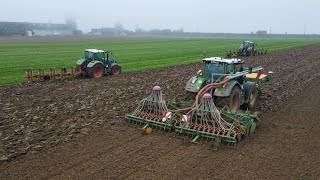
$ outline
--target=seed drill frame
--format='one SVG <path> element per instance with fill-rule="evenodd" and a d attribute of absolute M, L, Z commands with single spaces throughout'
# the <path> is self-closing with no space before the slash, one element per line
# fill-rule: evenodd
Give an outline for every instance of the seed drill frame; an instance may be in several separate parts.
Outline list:
<path fill-rule="evenodd" d="M 259 117 L 256 115 L 239 112 L 232 113 L 228 109 L 224 108 L 220 110 L 215 106 L 211 94 L 205 93 L 199 93 L 193 106 L 189 108 L 181 109 L 177 108 L 176 103 L 163 100 L 161 89 L 159 86 L 155 86 L 152 91 L 151 95 L 141 101 L 137 108 L 132 113 L 125 116 L 126 120 L 131 123 L 143 125 L 143 128 L 152 127 L 161 129 L 170 132 L 175 132 L 181 135 L 188 135 L 193 137 L 192 142 L 195 142 L 200 139 L 212 141 L 214 146 L 217 147 L 223 142 L 230 144 L 235 144 L 241 140 L 244 135 L 252 134 L 256 128 L 256 123 L 260 121 Z M 200 98 L 198 103 L 199 96 Z"/>

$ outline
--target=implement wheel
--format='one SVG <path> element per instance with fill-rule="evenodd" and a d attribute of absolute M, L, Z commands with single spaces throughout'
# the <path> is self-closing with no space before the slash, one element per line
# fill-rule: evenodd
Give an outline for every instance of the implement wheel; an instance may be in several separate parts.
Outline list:
<path fill-rule="evenodd" d="M 117 75 L 115 76 L 120 75 L 121 71 L 121 67 L 118 65 L 114 65 L 111 69 L 111 74 L 113 75 Z"/>
<path fill-rule="evenodd" d="M 95 64 L 97 65 L 92 66 L 94 67 L 88 68 L 88 73 L 89 77 L 94 78 L 99 78 L 104 75 L 104 66 L 101 64 Z"/>

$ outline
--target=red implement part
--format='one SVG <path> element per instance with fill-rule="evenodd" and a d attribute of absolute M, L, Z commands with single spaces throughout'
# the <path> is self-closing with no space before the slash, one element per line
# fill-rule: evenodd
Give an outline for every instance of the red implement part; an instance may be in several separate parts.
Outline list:
<path fill-rule="evenodd" d="M 102 74 L 102 69 L 100 67 L 96 67 L 94 70 L 94 77 L 97 78 L 101 77 L 103 73 Z"/>
<path fill-rule="evenodd" d="M 78 76 L 82 73 L 78 72 L 76 72 L 74 68 L 71 68 L 71 72 L 67 72 L 66 69 L 67 68 L 61 68 L 61 72 L 60 73 L 56 73 L 55 69 L 50 68 L 50 73 L 45 73 L 43 69 L 38 69 L 38 73 L 37 74 L 33 74 L 33 69 L 29 68 L 27 69 L 26 70 L 26 77 L 29 81 L 34 79 L 35 78 L 39 80 L 44 80 L 55 79 L 55 77 L 61 77 L 61 79 L 64 79 L 66 77 L 71 77 L 73 78 Z"/>

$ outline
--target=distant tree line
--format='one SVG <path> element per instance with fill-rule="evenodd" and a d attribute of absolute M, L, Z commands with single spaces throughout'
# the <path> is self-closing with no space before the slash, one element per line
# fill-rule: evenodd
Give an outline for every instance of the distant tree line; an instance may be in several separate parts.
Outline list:
<path fill-rule="evenodd" d="M 270 34 L 265 30 L 259 30 L 255 32 L 247 33 L 212 33 L 190 32 L 185 32 L 183 28 L 178 29 L 174 30 L 170 29 L 155 29 L 147 30 L 140 28 L 136 28 L 134 31 L 125 29 L 123 25 L 117 22 L 113 27 L 99 28 L 94 28 L 86 35 L 107 36 L 148 36 L 181 37 L 185 37 L 208 38 L 320 38 L 320 35 L 316 34 L 310 34 L 306 35 L 302 34 L 288 34 L 287 32 L 283 34 Z"/>
<path fill-rule="evenodd" d="M 118 23 L 116 23 L 114 26 L 115 27 L 98 28 L 94 28 L 90 30 L 92 31 L 88 33 L 88 35 L 92 35 L 111 36 L 119 36 L 138 35 L 144 35 L 161 36 L 178 35 L 182 35 L 184 34 L 184 30 L 181 28 L 176 30 L 166 29 L 159 29 L 145 30 L 141 28 L 137 28 L 133 31 L 128 30 L 124 28 L 122 24 Z"/>

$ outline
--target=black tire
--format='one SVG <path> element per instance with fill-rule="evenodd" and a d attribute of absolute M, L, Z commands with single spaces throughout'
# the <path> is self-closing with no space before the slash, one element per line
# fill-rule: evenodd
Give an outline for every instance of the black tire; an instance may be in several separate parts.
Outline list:
<path fill-rule="evenodd" d="M 245 91 L 244 95 L 245 101 L 245 103 L 241 105 L 241 109 L 245 110 L 249 110 L 253 108 L 255 106 L 258 96 L 258 90 L 256 86 L 255 85 L 251 86 L 253 85 L 244 84 Z M 245 89 L 248 88 L 248 85 L 250 89 Z"/>
<path fill-rule="evenodd" d="M 235 85 L 231 91 L 230 96 L 222 98 L 218 98 L 220 99 L 220 103 L 219 103 L 221 107 L 227 106 L 230 110 L 231 112 L 235 112 L 239 110 L 240 108 L 240 89 L 236 84 L 236 87 Z"/>
<path fill-rule="evenodd" d="M 116 76 L 121 74 L 121 66 L 117 65 L 114 65 L 111 69 L 111 73 L 110 71 L 111 75 L 115 75 Z"/>
<path fill-rule="evenodd" d="M 250 55 L 251 56 L 255 56 L 256 54 L 256 50 L 252 49 L 251 48 Z"/>
<path fill-rule="evenodd" d="M 247 51 L 247 49 L 245 53 L 247 55 L 245 56 L 250 56 L 251 55 L 251 51 Z"/>
<path fill-rule="evenodd" d="M 104 66 L 101 64 L 95 64 L 93 67 L 89 68 L 88 69 L 88 73 L 89 77 L 94 78 L 99 78 L 104 75 Z"/>
<path fill-rule="evenodd" d="M 255 106 L 258 96 L 258 91 L 256 86 L 254 86 L 251 91 L 249 96 L 248 105 L 249 108 L 253 108 Z"/>

